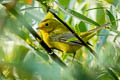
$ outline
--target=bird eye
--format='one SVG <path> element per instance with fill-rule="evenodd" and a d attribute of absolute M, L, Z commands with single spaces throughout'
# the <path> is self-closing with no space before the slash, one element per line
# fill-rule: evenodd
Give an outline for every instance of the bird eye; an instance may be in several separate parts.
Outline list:
<path fill-rule="evenodd" d="M 47 26 L 48 26 L 48 23 L 44 24 Z"/>

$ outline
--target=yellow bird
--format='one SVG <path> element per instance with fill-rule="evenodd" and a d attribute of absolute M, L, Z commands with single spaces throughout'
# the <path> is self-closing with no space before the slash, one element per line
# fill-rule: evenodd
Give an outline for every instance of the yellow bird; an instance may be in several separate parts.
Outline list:
<path fill-rule="evenodd" d="M 40 34 L 42 35 L 44 41 L 48 46 L 49 47 L 55 49 L 57 49 L 64 52 L 65 53 L 73 53 L 75 54 L 78 49 L 82 46 L 84 45 L 80 42 L 80 41 L 76 39 L 74 35 L 61 23 L 58 21 L 54 19 L 47 19 L 45 20 L 40 23 L 38 28 L 36 28 L 40 30 Z M 94 31 L 95 32 L 101 29 L 102 27 L 101 28 L 97 28 L 86 32 L 82 32 L 80 33 L 80 37 L 87 43 L 89 42 L 87 41 L 95 35 Z"/>

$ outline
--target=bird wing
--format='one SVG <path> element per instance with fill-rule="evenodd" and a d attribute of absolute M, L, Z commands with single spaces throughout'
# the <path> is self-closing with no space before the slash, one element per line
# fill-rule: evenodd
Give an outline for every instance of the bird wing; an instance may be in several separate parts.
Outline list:
<path fill-rule="evenodd" d="M 72 45 L 84 45 L 78 40 L 77 39 L 71 32 L 64 32 L 66 33 L 61 33 L 55 34 L 50 37 L 51 40 L 65 43 Z"/>

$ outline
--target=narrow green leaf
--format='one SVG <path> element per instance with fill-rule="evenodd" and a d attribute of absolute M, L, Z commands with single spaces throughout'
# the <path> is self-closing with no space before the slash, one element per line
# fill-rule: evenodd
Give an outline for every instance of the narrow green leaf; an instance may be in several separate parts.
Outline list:
<path fill-rule="evenodd" d="M 60 9 L 67 13 L 71 14 L 73 16 L 77 17 L 77 18 L 87 22 L 96 26 L 100 26 L 98 23 L 87 17 L 82 14 L 71 9 L 68 9 L 63 7 L 59 4 L 56 2 Z"/>
<path fill-rule="evenodd" d="M 85 11 L 89 11 L 99 9 L 105 9 L 107 7 L 97 7 L 95 8 L 91 8 Z"/>
<path fill-rule="evenodd" d="M 106 10 L 106 12 L 109 18 L 112 25 L 112 27 L 111 25 L 112 29 L 117 30 L 117 25 L 115 19 L 113 15 L 110 11 Z"/>
<path fill-rule="evenodd" d="M 106 23 L 105 15 L 105 11 L 102 9 L 97 9 L 96 15 L 96 19 L 97 23 L 101 24 L 101 25 Z M 98 2 L 97 7 L 103 7 L 103 6 L 100 2 L 99 4 Z"/>
<path fill-rule="evenodd" d="M 89 18 L 88 18 L 85 16 L 73 10 L 69 9 L 65 10 L 72 15 L 80 19 L 92 24 L 96 26 L 100 26 L 98 23 Z"/>

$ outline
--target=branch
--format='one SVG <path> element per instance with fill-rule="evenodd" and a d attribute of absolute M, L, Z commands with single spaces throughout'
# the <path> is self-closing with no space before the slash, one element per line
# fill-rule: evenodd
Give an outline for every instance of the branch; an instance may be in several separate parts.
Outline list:
<path fill-rule="evenodd" d="M 12 14 L 16 16 L 16 17 L 19 21 L 21 23 L 25 26 L 23 27 L 26 27 L 33 36 L 39 43 L 39 44 L 43 46 L 46 51 L 48 52 L 48 55 L 50 55 L 50 56 L 55 62 L 59 63 L 59 65 L 63 66 L 61 67 L 66 67 L 66 64 L 53 52 L 47 45 L 40 37 L 33 29 L 27 22 L 23 16 L 18 13 L 15 9 L 10 9 L 12 10 L 9 10 Z M 49 54 L 49 53 L 53 53 L 51 54 Z"/>
<path fill-rule="evenodd" d="M 67 24 L 63 21 L 53 12 L 49 9 L 49 10 L 54 16 L 56 18 L 67 27 L 76 38 L 80 41 L 81 41 L 84 46 L 89 49 L 89 50 L 94 56 L 96 60 L 97 58 L 97 53 L 90 47 L 76 34 Z M 107 71 L 113 76 L 115 80 L 119 80 L 119 79 L 115 73 L 108 67 L 106 67 L 104 66 Z M 111 24 L 109 21 L 108 23 L 107 23 L 96 28 L 97 29 L 102 28 Z M 118 20 L 119 20 L 119 19 L 118 18 Z M 94 29 L 93 28 L 93 30 L 94 30 Z M 92 30 L 91 29 L 91 31 L 92 31 Z"/>
<path fill-rule="evenodd" d="M 49 9 L 49 11 L 53 14 L 56 19 L 58 19 L 62 24 L 63 22 L 63 26 L 64 24 L 74 36 L 87 48 L 88 48 L 89 51 L 96 57 L 97 57 L 96 52 L 89 46 L 77 35 L 75 31 L 74 31 L 62 20 L 53 12 Z"/>

